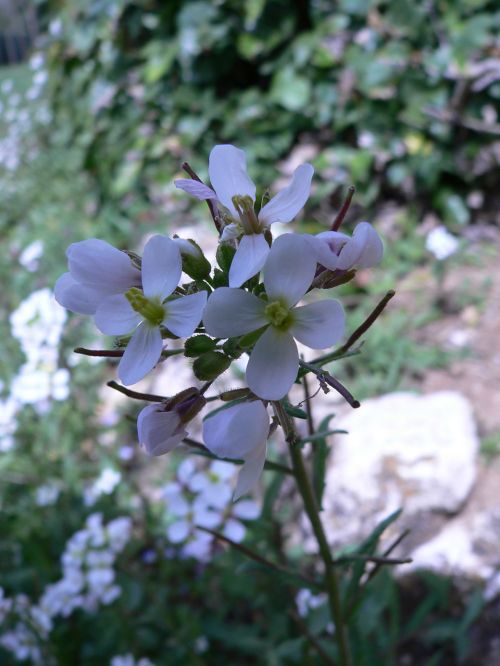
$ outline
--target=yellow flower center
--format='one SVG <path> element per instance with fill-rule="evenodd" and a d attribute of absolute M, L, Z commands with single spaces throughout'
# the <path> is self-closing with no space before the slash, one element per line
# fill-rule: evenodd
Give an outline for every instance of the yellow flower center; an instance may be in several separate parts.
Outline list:
<path fill-rule="evenodd" d="M 282 331 L 286 331 L 293 323 L 293 316 L 290 309 L 280 301 L 273 301 L 266 306 L 265 310 L 265 314 L 272 326 Z"/>
<path fill-rule="evenodd" d="M 125 296 L 129 302 L 134 311 L 138 313 L 149 323 L 153 326 L 159 326 L 162 322 L 166 313 L 165 308 L 158 298 L 150 299 L 146 297 L 140 289 L 134 287 L 125 292 Z"/>

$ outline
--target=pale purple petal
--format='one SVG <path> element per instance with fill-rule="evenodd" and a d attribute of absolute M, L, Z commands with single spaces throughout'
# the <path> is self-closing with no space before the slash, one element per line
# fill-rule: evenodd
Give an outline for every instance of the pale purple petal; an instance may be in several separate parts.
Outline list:
<path fill-rule="evenodd" d="M 308 290 L 315 276 L 317 262 L 315 253 L 310 243 L 306 241 L 302 235 L 296 234 L 284 234 L 276 239 L 273 244 L 264 268 L 264 283 L 269 301 L 284 300 L 290 307 L 296 304 Z"/>
<path fill-rule="evenodd" d="M 73 278 L 82 284 L 94 287 L 108 294 L 124 292 L 133 286 L 140 286 L 140 271 L 132 263 L 128 255 L 102 240 L 98 239 L 90 239 L 71 244 L 66 251 L 69 270 Z"/>
<path fill-rule="evenodd" d="M 125 335 L 130 333 L 137 327 L 141 320 L 140 316 L 132 307 L 127 299 L 124 295 L 109 296 L 102 300 L 96 312 L 94 320 L 97 327 L 101 332 L 107 335 Z"/>
<path fill-rule="evenodd" d="M 167 536 L 170 542 L 176 544 L 181 543 L 186 540 L 189 535 L 191 527 L 190 523 L 185 520 L 181 520 L 175 522 L 168 526 L 167 531 Z"/>
<path fill-rule="evenodd" d="M 267 448 L 267 444 L 265 441 L 260 448 L 255 450 L 252 455 L 247 458 L 240 471 L 238 478 L 234 496 L 235 501 L 252 489 L 262 474 L 266 459 Z"/>
<path fill-rule="evenodd" d="M 143 322 L 138 327 L 127 346 L 118 367 L 118 375 L 121 381 L 127 386 L 135 383 L 139 381 L 152 369 L 160 359 L 163 343 L 159 328 L 150 326 Z"/>
<path fill-rule="evenodd" d="M 237 195 L 243 196 L 248 195 L 254 202 L 256 188 L 254 184 L 247 173 L 246 158 L 244 151 L 229 144 L 217 145 L 212 149 L 209 158 L 209 174 L 211 183 L 216 193 L 218 200 L 236 217 L 238 217 L 237 212 L 232 202 L 232 198 Z"/>
<path fill-rule="evenodd" d="M 318 263 L 328 269 L 333 270 L 337 269 L 338 263 L 338 255 L 342 247 L 349 238 L 343 234 L 335 232 L 323 232 L 315 236 L 304 234 L 303 238 L 308 241 L 313 248 L 316 254 L 316 258 Z M 340 241 L 336 236 L 341 236 L 344 240 Z"/>
<path fill-rule="evenodd" d="M 263 268 L 270 250 L 270 248 L 263 234 L 253 234 L 251 235 L 244 235 L 241 239 L 232 261 L 229 273 L 229 287 L 239 287 L 256 274 Z"/>
<path fill-rule="evenodd" d="M 203 422 L 203 439 L 209 451 L 222 458 L 240 458 L 245 459 L 256 449 L 260 448 L 262 444 L 266 442 L 269 430 L 269 417 L 266 409 L 261 401 L 254 401 L 237 404 L 223 409 L 205 418 Z"/>
<path fill-rule="evenodd" d="M 299 365 L 298 350 L 292 336 L 287 332 L 281 332 L 270 326 L 258 340 L 252 352 L 247 366 L 246 377 L 249 388 L 258 396 L 267 400 L 279 400 L 287 394 L 296 378 Z"/>
<path fill-rule="evenodd" d="M 173 182 L 175 186 L 200 200 L 217 199 L 215 192 L 210 188 L 204 184 L 194 179 L 178 179 Z"/>
<path fill-rule="evenodd" d="M 298 213 L 304 206 L 310 194 L 311 182 L 314 171 L 313 167 L 309 164 L 303 164 L 296 169 L 293 175 L 291 183 L 264 205 L 259 214 L 259 221 L 268 226 L 276 222 L 285 223 L 289 222 L 295 218 Z"/>
<path fill-rule="evenodd" d="M 187 434 L 180 421 L 178 414 L 174 411 L 166 412 L 157 405 L 147 405 L 139 414 L 137 421 L 138 435 L 139 441 L 149 456 L 159 456 L 168 453 L 178 445 Z"/>
<path fill-rule="evenodd" d="M 182 261 L 179 249 L 175 242 L 171 239 L 165 236 L 159 235 L 154 235 L 147 243 L 144 249 L 142 261 L 142 283 L 145 296 L 149 298 L 157 297 L 162 300 L 171 294 L 177 286 L 181 276 L 182 268 Z"/>
<path fill-rule="evenodd" d="M 231 223 L 226 225 L 223 230 L 220 239 L 221 242 L 232 240 L 236 239 L 242 235 L 242 231 L 238 224 Z"/>
<path fill-rule="evenodd" d="M 254 520 L 259 517 L 261 512 L 261 508 L 257 502 L 250 500 L 243 500 L 234 504 L 232 510 L 232 514 L 236 517 L 243 520 Z"/>
<path fill-rule="evenodd" d="M 203 319 L 207 333 L 213 337 L 225 338 L 242 335 L 256 330 L 269 323 L 264 314 L 266 303 L 254 295 L 239 289 L 234 289 L 226 287 L 220 287 L 211 294 L 204 311 Z"/>
<path fill-rule="evenodd" d="M 362 222 L 354 229 L 352 241 L 360 245 L 362 249 L 361 254 L 356 261 L 356 265 L 360 268 L 366 268 L 374 266 L 382 260 L 384 250 L 382 241 L 372 225 L 366 222 Z M 339 262 L 339 268 L 342 268 L 343 254 L 345 252 L 341 251 Z"/>
<path fill-rule="evenodd" d="M 339 341 L 343 337 L 345 326 L 345 317 L 343 309 L 340 303 L 335 300 L 324 300 L 293 309 L 294 323 L 290 330 L 291 334 L 302 343 L 311 348 L 316 349 L 323 349 L 329 347 Z"/>
<path fill-rule="evenodd" d="M 54 287 L 54 296 L 57 302 L 62 306 L 73 312 L 81 314 L 94 314 L 100 302 L 103 298 L 103 293 L 99 289 L 82 285 L 75 280 L 68 271 L 62 275 L 57 281 Z"/>
<path fill-rule="evenodd" d="M 162 324 L 178 337 L 189 337 L 194 331 L 200 322 L 207 300 L 207 292 L 203 291 L 175 299 L 165 304 L 165 309 L 166 313 Z"/>
<path fill-rule="evenodd" d="M 243 541 L 246 533 L 246 529 L 244 525 L 240 522 L 232 518 L 228 518 L 223 527 L 222 532 L 226 537 L 234 542 L 239 543 Z"/>

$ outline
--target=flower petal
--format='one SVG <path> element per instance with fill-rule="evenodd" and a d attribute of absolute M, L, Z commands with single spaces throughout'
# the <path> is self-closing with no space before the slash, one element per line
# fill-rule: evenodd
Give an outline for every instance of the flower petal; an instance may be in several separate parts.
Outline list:
<path fill-rule="evenodd" d="M 281 332 L 270 326 L 259 339 L 251 353 L 246 372 L 246 377 L 249 388 L 258 396 L 267 400 L 278 400 L 286 395 L 296 378 L 299 365 L 298 351 L 292 336 L 287 332 Z"/>
<path fill-rule="evenodd" d="M 270 251 L 270 248 L 263 234 L 254 234 L 250 235 L 245 235 L 242 237 L 232 261 L 229 273 L 229 287 L 239 287 L 249 279 L 259 272 L 263 267 Z"/>
<path fill-rule="evenodd" d="M 233 518 L 229 517 L 226 521 L 222 529 L 222 533 L 229 539 L 236 543 L 241 543 L 244 539 L 246 533 L 246 529 L 244 525 L 240 522 Z"/>
<path fill-rule="evenodd" d="M 162 324 L 178 337 L 189 337 L 194 331 L 200 322 L 207 300 L 207 292 L 202 291 L 197 293 L 192 294 L 175 299 L 165 304 L 165 309 L 166 313 Z"/>
<path fill-rule="evenodd" d="M 323 349 L 332 345 L 343 337 L 345 326 L 345 317 L 343 309 L 340 303 L 335 300 L 324 300 L 293 309 L 294 321 L 290 331 L 295 338 L 305 345 L 314 349 Z"/>
<path fill-rule="evenodd" d="M 316 255 L 311 245 L 300 234 L 284 234 L 276 239 L 273 244 L 264 268 L 264 283 L 269 300 L 282 299 L 291 307 L 297 303 L 307 291 L 314 278 L 316 270 Z"/>
<path fill-rule="evenodd" d="M 303 236 L 312 246 L 316 254 L 316 258 L 318 263 L 330 270 L 336 270 L 338 263 L 338 255 L 342 247 L 349 239 L 349 237 L 338 232 L 326 231 L 315 236 L 304 234 Z"/>
<path fill-rule="evenodd" d="M 139 325 L 131 339 L 119 364 L 118 369 L 118 375 L 123 384 L 127 386 L 136 383 L 152 370 L 160 358 L 163 344 L 159 328 L 155 327 L 151 327 L 143 322 Z"/>
<path fill-rule="evenodd" d="M 103 299 L 96 311 L 94 320 L 97 327 L 101 332 L 107 335 L 123 335 L 131 333 L 137 327 L 141 320 L 140 315 L 134 311 L 127 298 L 123 295 L 112 295 Z"/>
<path fill-rule="evenodd" d="M 251 490 L 262 474 L 266 458 L 267 448 L 267 442 L 264 442 L 261 447 L 255 450 L 252 456 L 249 456 L 245 461 L 240 471 L 237 482 L 234 495 L 234 501 L 238 500 L 244 494 Z"/>
<path fill-rule="evenodd" d="M 184 191 L 200 200 L 217 199 L 215 192 L 203 183 L 193 179 L 178 179 L 174 181 L 175 187 Z"/>
<path fill-rule="evenodd" d="M 220 239 L 221 242 L 232 240 L 236 239 L 242 235 L 242 230 L 239 225 L 234 223 L 229 223 L 231 224 L 226 225 L 223 230 Z"/>
<path fill-rule="evenodd" d="M 180 543 L 186 540 L 189 535 L 191 528 L 190 523 L 186 520 L 180 520 L 173 523 L 167 527 L 167 536 L 170 542 L 176 544 Z"/>
<path fill-rule="evenodd" d="M 259 214 L 259 221 L 268 226 L 276 222 L 286 223 L 291 221 L 304 206 L 309 196 L 310 192 L 311 182 L 314 171 L 313 167 L 309 164 L 303 164 L 296 169 L 293 175 L 291 183 L 264 205 Z"/>
<path fill-rule="evenodd" d="M 234 505 L 232 509 L 232 514 L 236 517 L 243 520 L 254 520 L 258 518 L 261 512 L 261 507 L 253 500 L 242 500 Z"/>
<path fill-rule="evenodd" d="M 229 144 L 217 145 L 212 149 L 209 158 L 209 175 L 211 183 L 217 195 L 218 200 L 236 217 L 238 217 L 237 212 L 232 202 L 232 198 L 236 195 L 244 196 L 248 194 L 255 202 L 255 193 L 256 189 L 255 185 L 249 177 L 247 173 L 246 158 L 244 151 Z"/>
<path fill-rule="evenodd" d="M 140 271 L 132 263 L 128 255 L 102 240 L 98 239 L 90 239 L 71 244 L 66 251 L 69 270 L 73 278 L 80 283 L 94 287 L 108 294 L 121 293 L 133 286 L 140 286 Z"/>
<path fill-rule="evenodd" d="M 366 268 L 374 266 L 382 260 L 384 250 L 382 241 L 372 225 L 366 222 L 360 222 L 354 230 L 352 241 L 360 244 L 362 248 L 361 256 L 356 260 L 356 265 L 361 268 Z M 341 252 L 339 264 L 340 269 L 343 258 L 343 252 Z"/>
<path fill-rule="evenodd" d="M 62 275 L 57 281 L 54 287 L 54 296 L 57 302 L 62 306 L 73 312 L 81 314 L 94 314 L 99 304 L 103 297 L 102 291 L 92 287 L 85 286 L 79 283 L 67 272 Z"/>
<path fill-rule="evenodd" d="M 213 337 L 225 338 L 242 335 L 256 330 L 268 323 L 264 313 L 266 303 L 254 295 L 239 289 L 234 289 L 226 287 L 220 287 L 211 294 L 204 311 L 203 319 L 207 333 Z"/>
<path fill-rule="evenodd" d="M 142 261 L 142 284 L 145 296 L 149 298 L 154 297 L 158 297 L 162 300 L 172 293 L 178 284 L 181 276 L 182 268 L 182 261 L 179 249 L 175 242 L 171 239 L 165 236 L 159 235 L 154 235 L 147 243 L 144 249 Z"/>
<path fill-rule="evenodd" d="M 203 439 L 209 451 L 222 458 L 241 458 L 246 459 L 255 449 L 259 449 L 267 440 L 269 429 L 269 417 L 266 409 L 261 400 L 237 404 L 220 410 L 214 414 L 210 414 L 203 420 Z"/>
<path fill-rule="evenodd" d="M 187 431 L 182 427 L 179 416 L 175 411 L 167 412 L 159 408 L 158 405 L 149 405 L 139 412 L 137 421 L 138 435 L 139 441 L 149 456 L 159 456 L 168 453 L 178 445 L 187 434 Z"/>

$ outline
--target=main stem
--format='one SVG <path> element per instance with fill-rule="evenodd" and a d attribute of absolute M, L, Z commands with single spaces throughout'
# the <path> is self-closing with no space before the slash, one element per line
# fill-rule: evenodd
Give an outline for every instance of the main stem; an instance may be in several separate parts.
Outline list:
<path fill-rule="evenodd" d="M 324 565 L 324 571 L 325 585 L 328 597 L 331 614 L 335 625 L 335 634 L 339 650 L 340 666 L 351 666 L 352 662 L 349 649 L 347 632 L 343 614 L 338 577 L 320 516 L 319 509 L 311 482 L 305 466 L 304 460 L 292 419 L 286 412 L 281 402 L 273 402 L 276 415 L 284 431 L 286 439 L 289 445 L 294 475 L 310 522 L 319 548 L 320 555 Z"/>

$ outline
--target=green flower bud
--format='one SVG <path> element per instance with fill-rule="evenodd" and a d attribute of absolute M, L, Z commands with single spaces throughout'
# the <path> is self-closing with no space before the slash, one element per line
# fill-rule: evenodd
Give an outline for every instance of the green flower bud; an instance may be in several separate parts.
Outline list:
<path fill-rule="evenodd" d="M 201 249 L 195 241 L 191 239 L 184 239 L 173 237 L 181 253 L 182 259 L 182 265 L 183 271 L 195 280 L 202 280 L 206 278 L 210 275 L 211 268 L 211 264 L 205 257 Z"/>
<path fill-rule="evenodd" d="M 215 379 L 227 369 L 231 363 L 231 359 L 222 353 L 215 351 L 210 351 L 196 358 L 193 365 L 193 370 L 195 375 L 199 380 L 208 381 Z"/>
<path fill-rule="evenodd" d="M 228 273 L 230 269 L 231 264 L 235 254 L 236 250 L 231 244 L 225 242 L 221 242 L 218 246 L 216 253 L 216 259 L 219 266 L 224 273 Z"/>
<path fill-rule="evenodd" d="M 194 336 L 186 340 L 185 345 L 185 349 L 184 354 L 188 357 L 196 357 L 214 349 L 216 345 L 216 341 L 211 338 L 203 334 Z"/>

